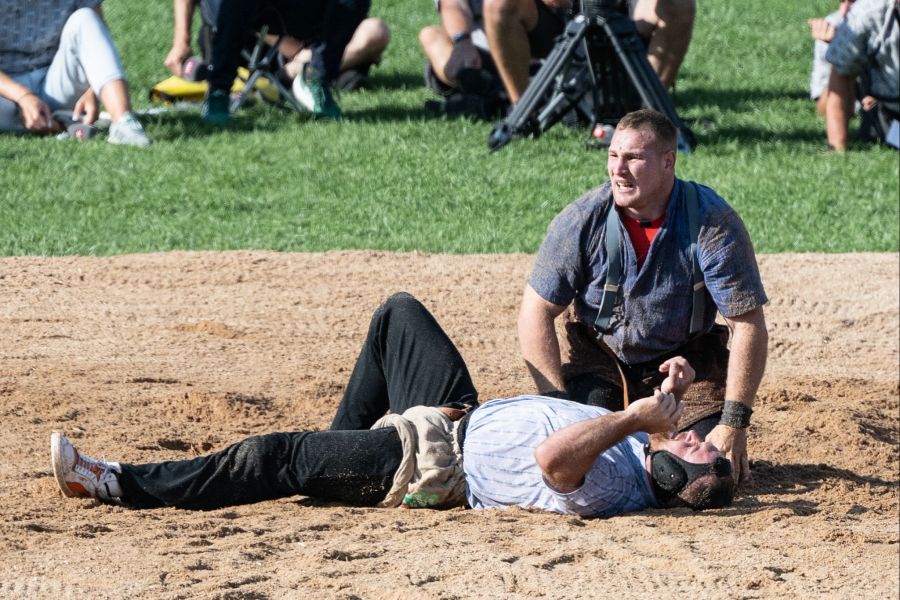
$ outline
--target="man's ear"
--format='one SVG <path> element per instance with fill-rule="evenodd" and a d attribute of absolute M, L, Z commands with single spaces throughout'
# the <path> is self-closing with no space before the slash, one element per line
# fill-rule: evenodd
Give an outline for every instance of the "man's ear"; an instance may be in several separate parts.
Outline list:
<path fill-rule="evenodd" d="M 675 165 L 676 159 L 676 150 L 673 149 L 666 152 L 664 158 L 664 165 L 667 170 L 674 172 Z"/>

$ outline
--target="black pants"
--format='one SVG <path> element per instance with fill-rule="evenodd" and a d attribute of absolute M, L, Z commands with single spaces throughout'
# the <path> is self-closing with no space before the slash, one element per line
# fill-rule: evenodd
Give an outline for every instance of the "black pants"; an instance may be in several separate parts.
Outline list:
<path fill-rule="evenodd" d="M 373 315 L 366 339 L 329 431 L 277 433 L 251 437 L 215 454 L 188 460 L 138 465 L 123 464 L 120 479 L 124 504 L 134 508 L 169 506 L 196 509 L 210 509 L 301 494 L 328 500 L 360 505 L 374 505 L 385 498 L 403 453 L 395 428 L 367 429 L 388 410 L 398 414 L 413 406 L 477 406 L 477 393 L 460 354 L 425 306 L 408 294 L 397 294 L 388 299 Z"/>
<path fill-rule="evenodd" d="M 249 33 L 263 24 L 268 25 L 270 33 L 286 34 L 311 47 L 312 55 L 310 67 L 312 78 L 324 82 L 332 82 L 337 78 L 343 53 L 358 26 L 367 17 L 371 0 L 205 0 L 214 7 L 218 4 L 212 39 L 212 52 L 209 78 L 209 87 L 215 89 L 230 89 L 239 63 L 241 51 L 246 45 Z"/>

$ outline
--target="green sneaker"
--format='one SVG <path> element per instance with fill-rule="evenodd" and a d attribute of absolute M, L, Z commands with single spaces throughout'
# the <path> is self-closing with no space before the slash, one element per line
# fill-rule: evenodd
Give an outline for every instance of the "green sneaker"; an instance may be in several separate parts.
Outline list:
<path fill-rule="evenodd" d="M 318 119 L 328 119 L 338 121 L 342 119 L 342 112 L 332 94 L 330 86 L 318 80 L 307 81 L 302 73 L 295 78 L 292 87 L 292 92 L 300 104 L 312 113 Z"/>
<path fill-rule="evenodd" d="M 230 120 L 230 105 L 231 103 L 229 91 L 224 89 L 211 89 L 207 95 L 201 109 L 201 117 L 208 123 L 215 125 L 224 125 Z"/>

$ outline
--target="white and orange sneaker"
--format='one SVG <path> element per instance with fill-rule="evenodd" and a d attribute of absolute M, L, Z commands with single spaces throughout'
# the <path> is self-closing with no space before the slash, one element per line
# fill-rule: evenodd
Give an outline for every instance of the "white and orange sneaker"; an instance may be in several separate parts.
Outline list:
<path fill-rule="evenodd" d="M 50 445 L 52 466 L 58 484 L 63 494 L 68 497 L 94 498 L 102 501 L 115 502 L 122 494 L 118 479 L 121 469 L 118 463 L 102 461 L 80 454 L 64 435 L 54 432 L 51 436 Z"/>

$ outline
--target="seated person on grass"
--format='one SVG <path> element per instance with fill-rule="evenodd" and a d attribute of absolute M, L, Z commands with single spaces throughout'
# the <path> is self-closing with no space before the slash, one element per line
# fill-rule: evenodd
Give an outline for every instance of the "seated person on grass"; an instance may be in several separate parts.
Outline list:
<path fill-rule="evenodd" d="M 491 113 L 506 107 L 508 99 L 490 53 L 484 28 L 483 0 L 438 0 L 437 8 L 441 18 L 441 24 L 424 27 L 419 34 L 419 40 L 427 59 L 425 71 L 425 86 L 441 96 L 452 98 L 465 95 L 479 101 L 484 113 Z M 485 118 L 494 114 L 484 114 Z"/>
<path fill-rule="evenodd" d="M 209 89 L 202 111 L 203 118 L 214 125 L 228 122 L 230 102 L 229 92 L 240 62 L 241 52 L 249 34 L 267 24 L 271 33 L 289 36 L 293 40 L 282 48 L 288 53 L 299 50 L 301 46 L 310 49 L 309 63 L 293 79 L 293 92 L 298 101 L 317 118 L 340 120 L 343 113 L 334 98 L 332 91 L 340 75 L 342 60 L 350 58 L 361 62 L 352 66 L 362 69 L 364 61 L 376 62 L 387 43 L 387 31 L 369 24 L 361 32 L 369 37 L 372 45 L 354 57 L 346 57 L 346 50 L 369 12 L 370 0 L 267 0 L 262 2 L 250 0 L 201 0 L 201 8 L 210 20 L 214 20 L 209 70 L 207 78 Z M 175 0 L 175 44 L 165 62 L 176 64 L 189 50 L 189 25 L 185 25 L 190 14 L 190 3 Z"/>
<path fill-rule="evenodd" d="M 100 0 L 0 0 L 0 132 L 29 133 L 49 133 L 71 124 L 58 122 L 54 117 L 56 111 L 72 111 L 82 124 L 91 125 L 99 116 L 98 97 L 112 117 L 108 141 L 115 144 L 146 146 L 151 142 L 132 112 L 127 85 L 119 56 L 101 15 Z"/>
<path fill-rule="evenodd" d="M 857 98 L 861 99 L 861 115 L 860 136 L 865 142 L 889 141 L 889 132 L 894 131 L 894 136 L 900 136 L 900 0 L 857 0 L 847 14 L 846 18 L 836 29 L 827 50 L 826 59 L 831 65 L 825 104 L 825 117 L 829 147 L 839 152 L 846 151 L 848 140 L 848 125 Z M 900 147 L 900 140 L 894 138 L 893 144 Z"/>
<path fill-rule="evenodd" d="M 566 14 L 573 8 L 573 0 L 483 0 L 484 26 L 492 55 L 512 103 L 518 102 L 525 90 L 529 80 L 529 65 L 532 58 L 545 58 L 555 45 L 556 37 L 564 31 Z M 648 61 L 659 77 L 664 87 L 672 87 L 689 47 L 696 10 L 696 0 L 625 0 L 616 3 L 622 11 L 627 10 L 639 35 L 646 43 Z M 451 37 L 456 31 L 449 31 Z"/>
<path fill-rule="evenodd" d="M 340 74 L 335 84 L 336 88 L 345 91 L 353 91 L 367 84 L 370 67 L 379 63 L 390 38 L 390 32 L 387 26 L 381 19 L 370 17 L 363 20 L 357 28 L 345 50 L 340 65 Z M 198 4 L 197 0 L 174 0 L 173 44 L 164 61 L 165 66 L 176 76 L 184 76 L 185 61 L 192 56 L 191 35 L 194 11 Z M 302 71 L 305 65 L 310 63 L 312 55 L 310 41 L 302 42 L 290 36 L 283 36 L 279 50 L 283 64 L 280 75 L 288 86 Z M 204 59 L 208 60 L 211 48 L 210 32 L 202 32 L 200 45 Z M 217 0 L 198 0 L 210 5 L 218 4 Z M 275 43 L 277 36 L 269 35 L 266 42 Z"/>
<path fill-rule="evenodd" d="M 376 310 L 369 331 L 330 430 L 270 434 L 252 437 L 211 455 L 185 460 L 148 464 L 125 464 L 96 460 L 79 453 L 61 433 L 51 435 L 51 458 L 56 479 L 65 497 L 89 497 L 134 508 L 171 506 L 189 509 L 209 509 L 298 495 L 357 505 L 447 508 L 467 504 L 473 508 L 520 506 L 582 516 L 605 517 L 652 507 L 688 506 L 697 509 L 720 507 L 731 503 L 734 486 L 730 463 L 716 448 L 690 433 L 673 436 L 682 408 L 677 398 L 690 386 L 694 372 L 684 359 L 674 357 L 660 367 L 666 378 L 652 396 L 635 401 L 620 413 L 553 398 L 522 396 L 478 404 L 477 395 L 462 357 L 432 316 L 412 295 L 397 293 Z"/>
<path fill-rule="evenodd" d="M 822 18 L 810 18 L 807 22 L 810 29 L 810 34 L 814 41 L 813 58 L 809 88 L 810 98 L 816 102 L 817 111 L 820 115 L 825 116 L 825 101 L 827 97 L 826 91 L 831 70 L 831 66 L 825 58 L 829 44 L 833 38 L 835 30 L 844 20 L 854 0 L 841 0 L 838 9 Z"/>

